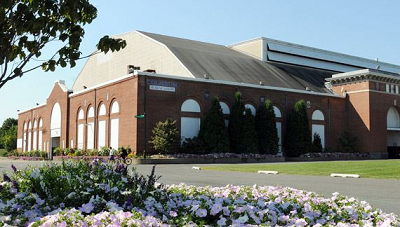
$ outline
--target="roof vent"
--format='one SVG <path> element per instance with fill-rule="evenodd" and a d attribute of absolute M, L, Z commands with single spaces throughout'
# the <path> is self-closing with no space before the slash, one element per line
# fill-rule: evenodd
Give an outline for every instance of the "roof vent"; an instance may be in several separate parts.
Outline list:
<path fill-rule="evenodd" d="M 152 69 L 147 69 L 143 71 L 145 72 L 152 73 L 156 73 L 156 70 Z"/>
<path fill-rule="evenodd" d="M 310 91 L 312 90 L 308 87 L 306 87 L 305 89 L 306 91 Z"/>
<path fill-rule="evenodd" d="M 128 74 L 131 73 L 135 72 L 133 71 L 136 70 L 140 70 L 140 67 L 137 67 L 133 65 L 128 65 L 127 68 Z"/>
<path fill-rule="evenodd" d="M 262 86 L 265 84 L 263 83 L 265 82 L 261 81 L 258 83 Z"/>
<path fill-rule="evenodd" d="M 376 65 L 376 69 L 379 70 L 380 68 L 379 64 L 377 67 Z"/>
<path fill-rule="evenodd" d="M 206 74 L 204 74 L 204 79 L 210 79 L 208 75 Z"/>

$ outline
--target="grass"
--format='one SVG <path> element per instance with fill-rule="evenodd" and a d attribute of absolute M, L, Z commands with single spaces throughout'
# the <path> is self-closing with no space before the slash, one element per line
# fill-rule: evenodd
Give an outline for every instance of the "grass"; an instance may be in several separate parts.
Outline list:
<path fill-rule="evenodd" d="M 373 160 L 369 161 L 337 161 L 321 162 L 299 163 L 288 163 L 266 164 L 225 165 L 201 167 L 205 170 L 224 171 L 255 172 L 259 170 L 279 171 L 280 174 L 303 175 L 328 176 L 332 173 L 358 174 L 363 178 L 393 179 L 400 179 L 400 160 Z"/>

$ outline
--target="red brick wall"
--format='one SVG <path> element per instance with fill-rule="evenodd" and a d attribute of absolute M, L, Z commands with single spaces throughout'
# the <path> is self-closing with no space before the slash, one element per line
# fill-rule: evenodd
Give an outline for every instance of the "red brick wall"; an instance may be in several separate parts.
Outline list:
<path fill-rule="evenodd" d="M 283 119 L 282 126 L 283 141 L 286 130 L 286 122 L 291 111 L 295 103 L 301 99 L 311 102 L 311 107 L 308 111 L 310 122 L 310 131 L 312 122 L 311 117 L 313 111 L 317 109 L 322 111 L 325 116 L 325 128 L 326 148 L 336 149 L 336 139 L 338 134 L 343 131 L 346 125 L 346 115 L 343 115 L 347 108 L 346 99 L 338 97 L 321 96 L 309 94 L 303 94 L 291 92 L 261 89 L 237 86 L 189 81 L 160 78 L 148 76 L 149 79 L 161 81 L 177 82 L 178 86 L 175 92 L 170 92 L 149 90 L 148 84 L 146 90 L 146 141 L 150 140 L 152 134 L 151 131 L 157 122 L 170 118 L 177 121 L 177 126 L 180 130 L 180 117 L 182 116 L 180 110 L 182 103 L 189 98 L 197 101 L 201 108 L 201 114 L 198 115 L 203 118 L 205 114 L 211 106 L 211 101 L 214 96 L 218 96 L 220 100 L 226 102 L 231 109 L 234 99 L 234 95 L 237 90 L 242 93 L 245 104 L 251 104 L 257 108 L 261 104 L 260 99 L 261 96 L 271 100 L 281 110 Z M 144 140 L 144 129 L 144 121 L 139 123 L 139 127 L 138 131 L 139 139 L 138 151 L 144 151 L 144 145 L 140 141 Z M 139 76 L 140 80 L 140 94 L 144 94 L 144 84 L 145 76 Z M 139 112 L 144 112 L 144 104 L 139 104 Z M 147 143 L 146 150 L 152 152 L 151 144 Z M 144 95 L 140 96 L 140 103 L 144 103 Z M 209 99 L 204 98 L 206 91 L 209 95 Z"/>

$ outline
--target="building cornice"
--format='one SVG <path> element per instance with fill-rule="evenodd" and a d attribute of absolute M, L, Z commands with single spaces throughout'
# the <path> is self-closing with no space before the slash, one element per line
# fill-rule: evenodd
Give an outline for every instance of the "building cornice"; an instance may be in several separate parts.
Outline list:
<path fill-rule="evenodd" d="M 360 81 L 374 81 L 390 83 L 396 84 L 400 84 L 400 75 L 395 73 L 387 72 L 378 70 L 370 69 L 361 69 L 363 70 L 359 70 L 350 72 L 335 74 L 331 78 L 327 78 L 326 81 L 330 82 L 333 85 L 342 84 Z"/>

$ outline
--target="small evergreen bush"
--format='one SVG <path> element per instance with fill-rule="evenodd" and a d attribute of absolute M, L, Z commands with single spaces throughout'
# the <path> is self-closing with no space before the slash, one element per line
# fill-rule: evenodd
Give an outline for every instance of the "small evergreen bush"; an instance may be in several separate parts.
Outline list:
<path fill-rule="evenodd" d="M 202 141 L 197 138 L 199 137 L 194 137 L 192 138 L 186 138 L 183 142 L 180 149 L 182 154 L 183 153 L 200 154 L 204 154 L 205 152 L 204 145 Z"/>
<path fill-rule="evenodd" d="M 176 150 L 178 146 L 179 138 L 179 132 L 176 126 L 176 121 L 172 121 L 171 119 L 167 119 L 165 122 L 158 122 L 152 131 L 153 134 L 149 143 L 153 144 L 153 148 L 158 152 L 162 154 L 169 153 L 170 153 Z"/>
<path fill-rule="evenodd" d="M 278 145 L 279 140 L 277 132 L 276 122 L 276 118 L 272 103 L 270 100 L 266 100 L 264 104 L 259 107 L 256 114 L 256 127 L 258 138 L 258 149 L 259 153 L 264 154 L 270 154 L 274 155 L 278 153 L 279 149 L 279 143 Z"/>
<path fill-rule="evenodd" d="M 311 133 L 309 127 L 309 122 L 308 120 L 306 104 L 304 100 L 301 100 L 296 103 L 292 112 L 289 118 L 285 140 L 285 155 L 289 157 L 298 157 L 302 154 L 308 153 L 311 149 Z"/>
<path fill-rule="evenodd" d="M 228 132 L 225 126 L 224 118 L 218 97 L 214 97 L 212 100 L 212 105 L 201 125 L 201 126 L 198 138 L 204 145 L 204 148 L 207 153 L 220 153 L 229 152 L 229 137 Z"/>
<path fill-rule="evenodd" d="M 232 107 L 232 110 L 230 115 L 229 128 L 228 126 L 229 133 L 230 145 L 231 151 L 236 153 L 243 152 L 239 149 L 241 149 L 240 144 L 243 138 L 244 133 L 243 130 L 243 126 L 245 107 L 242 99 L 242 95 L 239 91 L 235 93 L 235 101 Z"/>
<path fill-rule="evenodd" d="M 337 141 L 338 147 L 338 151 L 341 152 L 347 153 L 356 152 L 356 150 L 358 143 L 358 139 L 357 137 L 352 135 L 349 131 L 345 130 L 340 135 Z"/>
<path fill-rule="evenodd" d="M 312 152 L 317 153 L 321 153 L 323 152 L 322 141 L 320 135 L 316 133 L 314 133 L 313 138 L 312 148 Z"/>
<path fill-rule="evenodd" d="M 252 114 L 251 110 L 246 108 L 243 123 L 243 137 L 238 146 L 238 150 L 243 153 L 256 153 L 258 152 L 257 137 L 257 133 L 255 127 L 255 118 Z"/>

